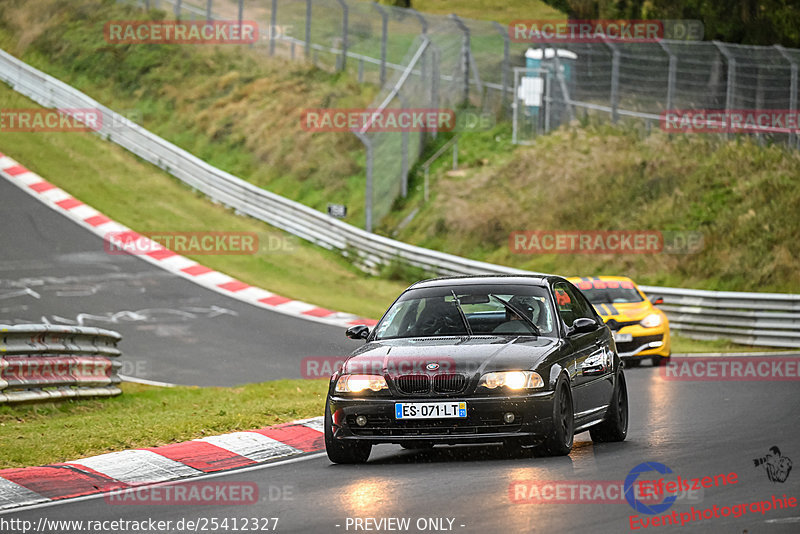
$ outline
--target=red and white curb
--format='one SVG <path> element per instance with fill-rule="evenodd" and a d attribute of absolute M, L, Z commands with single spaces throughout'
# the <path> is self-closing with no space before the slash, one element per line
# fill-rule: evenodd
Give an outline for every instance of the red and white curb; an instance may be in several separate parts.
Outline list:
<path fill-rule="evenodd" d="M 346 313 L 329 310 L 312 304 L 284 297 L 235 279 L 175 253 L 111 219 L 40 177 L 11 158 L 0 153 L 0 175 L 30 194 L 48 206 L 108 241 L 112 235 L 119 238 L 119 233 L 123 232 L 132 239 L 141 240 L 151 252 L 137 256 L 151 263 L 209 289 L 262 308 L 322 323 L 344 327 L 360 324 L 374 325 L 377 321 Z"/>
<path fill-rule="evenodd" d="M 324 450 L 323 417 L 309 419 L 248 431 L 236 432 L 153 448 L 125 450 L 47 466 L 0 470 L 0 511 L 54 501 L 116 491 L 200 476 L 211 473 L 247 467 L 278 459 Z"/>

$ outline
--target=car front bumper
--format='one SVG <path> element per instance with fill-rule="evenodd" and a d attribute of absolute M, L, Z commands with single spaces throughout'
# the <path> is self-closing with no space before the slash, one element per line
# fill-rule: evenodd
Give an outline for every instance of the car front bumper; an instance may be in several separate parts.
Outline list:
<path fill-rule="evenodd" d="M 533 444 L 545 438 L 552 425 L 553 391 L 545 391 L 525 395 L 505 396 L 402 398 L 368 398 L 330 397 L 330 405 L 335 439 L 362 441 L 374 443 L 396 443 L 423 442 L 446 444 L 502 442 L 517 439 Z M 467 402 L 467 418 L 425 419 L 395 419 L 395 403 L 400 402 Z M 515 415 L 513 423 L 505 423 L 502 416 L 509 411 Z M 354 420 L 363 414 L 367 420 L 366 425 L 360 426 Z"/>

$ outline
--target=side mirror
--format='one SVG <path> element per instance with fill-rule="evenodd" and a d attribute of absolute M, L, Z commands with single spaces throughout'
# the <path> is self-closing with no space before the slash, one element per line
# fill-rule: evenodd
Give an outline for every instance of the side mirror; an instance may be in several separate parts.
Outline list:
<path fill-rule="evenodd" d="M 588 318 L 577 318 L 573 323 L 572 327 L 569 330 L 569 335 L 580 333 L 586 333 L 591 332 L 597 329 L 599 325 L 593 320 Z"/>
<path fill-rule="evenodd" d="M 653 305 L 660 305 L 664 303 L 664 301 L 662 297 L 657 297 L 659 296 L 655 297 L 651 301 Z"/>
<path fill-rule="evenodd" d="M 350 327 L 346 331 L 346 337 L 357 340 L 360 339 L 365 339 L 369 336 L 370 332 L 369 328 L 365 325 L 358 325 Z"/>

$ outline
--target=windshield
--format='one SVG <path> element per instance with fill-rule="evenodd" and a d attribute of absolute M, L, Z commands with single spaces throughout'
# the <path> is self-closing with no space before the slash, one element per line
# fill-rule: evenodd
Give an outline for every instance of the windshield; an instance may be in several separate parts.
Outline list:
<path fill-rule="evenodd" d="M 443 336 L 494 335 L 528 336 L 543 335 L 552 335 L 554 331 L 552 308 L 548 303 L 547 290 L 541 287 L 508 285 L 479 285 L 475 286 L 454 286 L 418 289 L 407 291 L 389 310 L 375 329 L 377 339 Z"/>
<path fill-rule="evenodd" d="M 628 281 L 600 280 L 578 281 L 576 285 L 592 304 L 611 303 L 631 303 L 642 302 L 643 298 L 637 290 L 632 282 Z"/>

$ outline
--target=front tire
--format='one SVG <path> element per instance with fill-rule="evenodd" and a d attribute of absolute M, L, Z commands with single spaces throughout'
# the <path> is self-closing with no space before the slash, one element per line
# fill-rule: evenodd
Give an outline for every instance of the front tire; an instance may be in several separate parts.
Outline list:
<path fill-rule="evenodd" d="M 324 436 L 327 456 L 331 462 L 341 464 L 354 464 L 365 463 L 368 459 L 371 452 L 372 445 L 369 443 L 352 442 L 340 440 L 336 440 L 333 435 L 333 427 L 329 401 L 326 401 L 324 421 Z"/>
<path fill-rule="evenodd" d="M 551 431 L 545 441 L 534 448 L 534 455 L 539 456 L 564 456 L 570 453 L 573 445 L 574 437 L 574 415 L 572 398 L 568 383 L 561 374 L 556 384 L 553 402 L 553 422 Z"/>
<path fill-rule="evenodd" d="M 594 442 L 620 442 L 626 439 L 629 418 L 627 388 L 623 371 L 621 369 L 619 375 L 611 402 L 605 418 L 603 422 L 590 428 L 590 436 Z"/>

